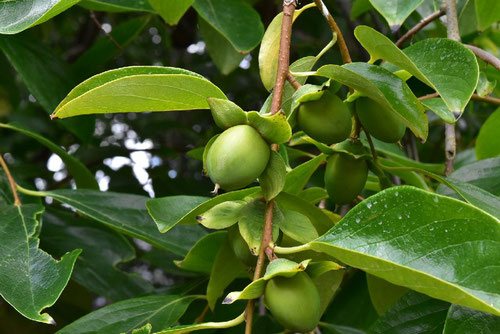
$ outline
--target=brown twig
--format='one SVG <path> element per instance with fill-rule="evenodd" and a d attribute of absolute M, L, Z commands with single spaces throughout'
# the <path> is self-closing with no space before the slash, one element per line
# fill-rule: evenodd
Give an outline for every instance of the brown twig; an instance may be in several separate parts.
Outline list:
<path fill-rule="evenodd" d="M 278 62 L 278 66 L 275 85 L 273 91 L 273 95 L 271 107 L 271 114 L 276 114 L 281 108 L 282 98 L 284 86 L 289 69 L 290 50 L 291 36 L 293 17 L 296 5 L 294 0 L 283 0 L 283 16 L 281 30 L 279 55 Z"/>
<path fill-rule="evenodd" d="M 14 179 L 11 174 L 7 164 L 3 158 L 2 154 L 0 152 L 0 165 L 1 167 L 4 171 L 8 180 L 8 182 L 12 192 L 14 200 L 14 205 L 16 206 L 20 206 L 21 204 L 20 198 L 19 198 L 17 190 L 17 185 Z"/>
<path fill-rule="evenodd" d="M 499 59 L 492 54 L 478 47 L 472 45 L 466 44 L 464 44 L 464 46 L 470 49 L 476 56 L 494 67 L 498 70 L 500 70 L 500 59 Z"/>
<path fill-rule="evenodd" d="M 332 30 L 337 36 L 337 40 L 340 50 L 342 58 L 344 63 L 351 63 L 352 61 L 351 57 L 344 38 L 342 33 L 336 22 L 325 5 L 322 0 L 313 0 L 318 8 L 327 21 L 328 24 Z"/>
<path fill-rule="evenodd" d="M 122 50 L 123 49 L 121 45 L 117 42 L 111 34 L 103 29 L 102 26 L 103 26 L 93 11 L 90 11 L 90 16 L 92 20 L 96 25 L 106 36 L 119 50 Z"/>
<path fill-rule="evenodd" d="M 495 105 L 500 105 L 500 98 L 495 97 L 491 96 L 485 96 L 483 97 L 475 93 L 471 96 L 471 100 L 488 103 Z M 437 93 L 433 93 L 429 94 L 418 97 L 419 100 L 425 100 L 438 97 L 441 96 Z"/>
<path fill-rule="evenodd" d="M 261 277 L 266 259 L 266 255 L 273 257 L 267 251 L 268 247 L 272 241 L 272 226 L 273 222 L 274 200 L 272 200 L 267 203 L 265 215 L 264 227 L 262 235 L 261 244 L 253 278 L 254 281 Z M 245 317 L 246 323 L 245 330 L 245 334 L 252 334 L 252 328 L 255 300 L 249 300 L 246 307 L 246 312 Z"/>
<path fill-rule="evenodd" d="M 446 12 L 444 8 L 443 8 L 438 11 L 435 12 L 424 18 L 412 28 L 405 33 L 404 35 L 399 38 L 395 44 L 399 47 L 407 40 L 414 36 L 414 35 L 425 27 L 432 22 L 442 16 L 445 15 Z"/>
<path fill-rule="evenodd" d="M 445 174 L 448 175 L 453 172 L 453 165 L 456 153 L 456 138 L 455 125 L 446 123 L 445 126 L 445 151 L 446 163 Z M 454 40 L 460 42 L 461 40 L 459 31 L 457 11 L 456 4 L 456 0 L 445 0 L 446 19 L 447 33 L 449 39 Z"/>
<path fill-rule="evenodd" d="M 297 90 L 302 86 L 291 73 L 290 70 L 287 74 L 286 78 L 287 80 L 292 86 L 295 90 Z"/>

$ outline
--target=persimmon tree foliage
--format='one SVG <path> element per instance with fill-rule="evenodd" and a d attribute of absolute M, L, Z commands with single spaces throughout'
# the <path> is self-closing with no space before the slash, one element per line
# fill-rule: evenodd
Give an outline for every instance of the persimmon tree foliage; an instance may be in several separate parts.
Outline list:
<path fill-rule="evenodd" d="M 0 333 L 145 333 L 184 333 L 202 330 L 224 333 L 320 332 L 325 333 L 500 333 L 500 127 L 499 70 L 500 8 L 498 0 L 337 1 L 165 0 L 7 0 L 0 3 Z"/>

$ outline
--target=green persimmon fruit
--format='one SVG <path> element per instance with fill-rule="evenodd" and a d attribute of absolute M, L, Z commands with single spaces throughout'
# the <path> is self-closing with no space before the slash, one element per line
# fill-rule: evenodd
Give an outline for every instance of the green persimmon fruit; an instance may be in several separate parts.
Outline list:
<path fill-rule="evenodd" d="M 306 332 L 311 331 L 318 325 L 321 315 L 321 308 L 319 292 L 308 274 L 304 272 L 300 272 L 291 277 L 287 277 L 277 276 L 269 280 L 266 286 L 264 296 L 266 305 L 276 320 L 287 329 L 296 332 Z"/>
<path fill-rule="evenodd" d="M 356 113 L 364 129 L 376 138 L 382 141 L 390 143 L 398 142 L 404 135 L 406 127 L 402 121 L 390 111 L 381 106 L 373 100 L 365 97 L 361 97 L 356 100 Z"/>
<path fill-rule="evenodd" d="M 368 167 L 365 159 L 361 158 L 357 159 L 346 153 L 336 153 L 328 158 L 325 173 L 325 187 L 329 195 L 329 197 L 335 204 L 346 204 L 351 203 L 362 190 L 366 182 L 368 173 Z"/>
<path fill-rule="evenodd" d="M 340 142 L 346 139 L 350 135 L 352 124 L 351 113 L 346 104 L 338 97 L 327 90 L 323 94 L 319 100 L 305 102 L 300 105 L 297 116 L 297 124 L 304 132 L 312 138 L 328 145 Z"/>
<path fill-rule="evenodd" d="M 226 130 L 221 134 L 217 138 L 210 147 L 206 159 L 206 171 L 211 180 L 225 190 L 233 190 L 243 188 L 252 182 L 262 174 L 268 163 L 270 156 L 270 148 L 268 144 L 254 128 L 248 125 L 237 125 Z"/>
<path fill-rule="evenodd" d="M 251 253 L 248 245 L 241 235 L 237 223 L 228 229 L 228 236 L 229 242 L 234 253 L 236 257 L 244 264 L 248 266 L 255 266 L 258 258 Z"/>

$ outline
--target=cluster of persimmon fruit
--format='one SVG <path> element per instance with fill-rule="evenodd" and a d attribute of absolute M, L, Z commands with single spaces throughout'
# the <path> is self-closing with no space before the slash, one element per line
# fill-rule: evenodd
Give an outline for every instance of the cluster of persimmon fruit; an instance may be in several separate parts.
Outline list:
<path fill-rule="evenodd" d="M 351 151 L 364 150 L 362 143 L 356 138 L 350 138 L 353 131 L 353 119 L 358 119 L 363 130 L 379 140 L 390 143 L 398 142 L 404 135 L 406 127 L 391 111 L 386 109 L 368 97 L 359 97 L 353 102 L 345 102 L 331 89 L 325 87 L 314 94 L 313 98 L 299 104 L 295 117 L 296 126 L 314 140 L 329 146 L 343 142 L 347 143 Z M 211 145 L 206 147 L 206 173 L 215 184 L 227 191 L 244 188 L 259 178 L 266 168 L 270 159 L 271 151 L 270 145 L 253 126 L 245 124 L 229 127 L 215 139 Z M 269 280 L 265 288 L 264 299 L 266 305 L 276 320 L 288 330 L 296 332 L 311 332 L 317 325 L 321 317 L 321 309 L 319 292 L 310 276 L 304 270 L 289 277 L 277 276 Z M 324 179 L 326 189 L 332 202 L 339 205 L 351 203 L 364 188 L 369 170 L 366 156 L 353 154 L 340 150 L 328 156 Z M 255 266 L 256 258 L 239 232 L 237 226 L 228 229 L 228 237 L 236 257 L 247 266 Z"/>

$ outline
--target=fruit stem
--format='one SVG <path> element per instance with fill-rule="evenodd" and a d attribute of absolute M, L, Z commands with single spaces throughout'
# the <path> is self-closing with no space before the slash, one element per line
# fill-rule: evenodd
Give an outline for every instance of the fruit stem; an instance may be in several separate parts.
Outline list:
<path fill-rule="evenodd" d="M 328 9 L 325 5 L 322 0 L 315 0 L 314 2 L 322 14 L 325 18 L 332 31 L 337 35 L 337 39 L 340 50 L 341 55 L 344 63 L 351 63 L 352 61 L 349 51 L 342 33 L 334 18 L 330 13 Z"/>
<path fill-rule="evenodd" d="M 392 186 L 392 184 L 389 179 L 385 174 L 379 164 L 378 157 L 373 141 L 370 134 L 366 131 L 365 132 L 369 145 L 373 160 L 371 164 L 373 172 L 376 174 L 379 179 L 379 182 L 382 189 L 384 189 L 388 188 Z"/>
<path fill-rule="evenodd" d="M 352 126 L 350 137 L 351 140 L 357 140 L 359 139 L 359 135 L 362 127 L 358 117 L 356 113 L 354 112 L 352 117 L 353 121 Z"/>
<path fill-rule="evenodd" d="M 275 84 L 273 91 L 273 95 L 271 107 L 271 114 L 277 114 L 281 108 L 282 98 L 284 86 L 289 69 L 291 35 L 293 19 L 296 5 L 295 0 L 283 0 L 283 16 L 281 28 L 280 45 L 278 61 L 278 66 Z"/>
<path fill-rule="evenodd" d="M 399 38 L 395 44 L 399 47 L 407 40 L 414 36 L 415 34 L 432 22 L 442 16 L 446 13 L 444 8 L 439 9 L 441 10 L 435 12 L 424 18 L 412 28 L 405 33 L 404 35 Z"/>
<path fill-rule="evenodd" d="M 9 169 L 7 164 L 3 158 L 2 154 L 0 152 L 0 164 L 5 173 L 8 180 L 8 182 L 12 192 L 14 200 L 14 204 L 15 206 L 19 206 L 22 204 L 19 197 L 17 190 L 17 185 Z"/>

